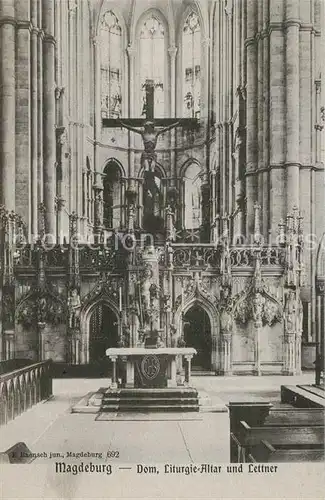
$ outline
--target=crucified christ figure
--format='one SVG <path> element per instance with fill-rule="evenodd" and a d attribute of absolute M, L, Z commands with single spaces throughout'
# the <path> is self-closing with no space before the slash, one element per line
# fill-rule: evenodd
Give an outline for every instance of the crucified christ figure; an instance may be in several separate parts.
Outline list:
<path fill-rule="evenodd" d="M 157 132 L 155 131 L 154 122 L 149 120 L 145 121 L 143 130 L 139 130 L 126 124 L 119 119 L 121 126 L 133 132 L 141 135 L 143 140 L 144 150 L 141 157 L 141 165 L 145 171 L 150 171 L 154 173 L 157 156 L 155 150 L 157 144 L 158 136 L 176 127 L 180 123 L 178 121 L 168 126 Z"/>

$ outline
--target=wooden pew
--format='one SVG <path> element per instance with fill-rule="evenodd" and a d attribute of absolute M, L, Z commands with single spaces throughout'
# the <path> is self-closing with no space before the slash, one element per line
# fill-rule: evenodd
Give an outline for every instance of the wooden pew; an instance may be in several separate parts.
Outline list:
<path fill-rule="evenodd" d="M 264 425 L 271 426 L 277 425 L 288 426 L 288 425 L 303 426 L 324 425 L 325 417 L 325 412 L 324 408 L 311 408 L 279 407 L 274 408 L 271 403 L 259 402 L 235 402 L 228 404 L 230 421 L 230 459 L 232 463 L 242 461 L 239 455 L 241 449 L 240 438 L 241 421 L 244 421 L 252 427 L 260 427 Z"/>
<path fill-rule="evenodd" d="M 325 409 L 317 408 L 271 408 L 269 415 L 265 419 L 263 425 L 276 425 L 280 423 L 283 425 L 325 425 Z"/>
<path fill-rule="evenodd" d="M 261 443 L 261 441 L 268 441 L 273 447 L 278 446 L 284 446 L 289 449 L 293 449 L 298 447 L 303 448 L 316 447 L 320 448 L 324 446 L 325 430 L 324 425 L 302 425 L 298 426 L 290 425 L 276 425 L 270 426 L 252 427 L 244 421 L 241 420 L 239 434 L 235 436 L 238 447 L 238 462 L 246 462 L 252 449 Z"/>
<path fill-rule="evenodd" d="M 308 448 L 300 447 L 293 448 L 289 446 L 271 445 L 268 441 L 262 440 L 260 444 L 252 448 L 251 452 L 248 455 L 247 462 L 257 462 L 261 463 L 276 462 L 317 462 L 325 460 L 325 455 L 324 446 L 320 447 L 313 447 L 311 444 Z"/>

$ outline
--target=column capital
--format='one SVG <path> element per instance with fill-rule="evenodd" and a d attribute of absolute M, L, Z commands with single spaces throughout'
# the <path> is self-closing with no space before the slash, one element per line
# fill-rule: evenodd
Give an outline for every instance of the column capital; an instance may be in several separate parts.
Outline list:
<path fill-rule="evenodd" d="M 130 59 L 134 58 L 135 57 L 136 49 L 134 46 L 134 45 L 129 44 L 126 49 L 127 52 Z"/>
<path fill-rule="evenodd" d="M 320 278 L 319 276 L 316 280 L 316 283 L 317 295 L 325 297 L 325 277 Z"/>
<path fill-rule="evenodd" d="M 71 15 L 75 14 L 75 12 L 77 9 L 77 1 L 75 0 L 69 0 L 68 9 L 69 14 Z"/>
<path fill-rule="evenodd" d="M 172 60 L 175 59 L 178 49 L 175 45 L 173 45 L 169 47 L 168 50 L 169 55 Z"/>
<path fill-rule="evenodd" d="M 94 35 L 92 38 L 92 42 L 94 46 L 95 47 L 97 48 L 100 44 L 100 37 L 98 35 Z"/>
<path fill-rule="evenodd" d="M 50 34 L 44 33 L 43 40 L 44 43 L 49 43 L 55 45 L 56 45 L 56 40 L 54 36 Z"/>
<path fill-rule="evenodd" d="M 321 92 L 321 79 L 315 79 L 314 84 L 315 82 L 316 94 L 320 94 Z"/>
<path fill-rule="evenodd" d="M 209 37 L 207 37 L 202 40 L 202 44 L 204 48 L 209 48 L 211 44 L 211 38 Z"/>
<path fill-rule="evenodd" d="M 286 344 L 290 344 L 295 343 L 296 335 L 296 333 L 285 333 L 284 336 L 284 341 Z"/>
<path fill-rule="evenodd" d="M 230 333 L 224 333 L 221 335 L 221 339 L 224 344 L 230 344 L 232 339 L 232 334 Z"/>

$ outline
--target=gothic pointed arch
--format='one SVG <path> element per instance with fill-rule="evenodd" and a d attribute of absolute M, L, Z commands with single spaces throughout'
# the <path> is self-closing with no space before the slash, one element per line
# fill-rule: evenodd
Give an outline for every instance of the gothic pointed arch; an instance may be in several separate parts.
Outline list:
<path fill-rule="evenodd" d="M 100 72 L 101 114 L 102 118 L 120 118 L 123 110 L 127 101 L 125 81 L 127 81 L 126 72 L 126 60 L 125 56 L 126 38 L 127 37 L 125 24 L 122 16 L 106 2 L 104 1 L 98 18 L 97 29 L 97 37 L 100 48 L 99 52 L 100 58 Z"/>
<path fill-rule="evenodd" d="M 192 230 L 199 229 L 202 223 L 202 195 L 201 191 L 202 189 L 201 166 L 195 159 L 189 159 L 184 165 L 181 170 L 182 187 L 181 191 L 182 203 L 182 214 L 183 228 L 187 230 Z"/>
<path fill-rule="evenodd" d="M 139 69 L 136 84 L 136 111 L 139 116 L 151 116 L 157 118 L 162 118 L 168 116 L 168 82 L 169 78 L 168 71 L 168 61 L 167 54 L 169 34 L 168 29 L 168 24 L 162 12 L 158 9 L 148 9 L 139 18 L 136 25 L 134 33 L 136 42 L 136 53 Z M 146 97 L 148 89 L 152 89 L 154 97 L 153 100 L 153 109 L 148 110 Z"/>
<path fill-rule="evenodd" d="M 201 338 L 203 344 L 199 342 L 197 346 L 200 351 L 199 344 L 205 350 L 204 357 L 206 361 L 201 368 L 218 371 L 218 354 L 219 322 L 219 314 L 215 304 L 215 297 L 206 290 L 202 283 L 200 285 L 192 283 L 188 289 L 184 296 L 183 307 L 182 306 L 182 299 L 180 295 L 176 300 L 174 321 L 175 325 L 178 325 L 177 335 L 177 339 L 181 339 L 185 333 L 183 322 L 184 318 L 186 319 L 186 314 L 193 308 L 201 308 L 204 312 L 209 320 L 209 327 L 207 332 L 205 332 L 204 337 L 208 332 L 208 338 Z M 202 366 L 202 356 L 200 356 L 197 363 Z"/>
<path fill-rule="evenodd" d="M 103 182 L 103 224 L 106 229 L 116 229 L 120 227 L 121 223 L 123 206 L 124 206 L 124 201 L 122 198 L 122 179 L 124 176 L 124 170 L 119 161 L 114 158 L 110 158 L 107 162 L 103 170 L 103 174 L 102 178 Z"/>
<path fill-rule="evenodd" d="M 82 305 L 80 315 L 80 332 L 83 346 L 85 346 L 85 355 L 84 362 L 88 363 L 94 361 L 94 357 L 99 356 L 104 360 L 105 354 L 105 346 L 107 349 L 106 341 L 103 335 L 103 328 L 111 327 L 114 334 L 112 340 L 116 345 L 118 341 L 118 333 L 120 330 L 119 282 L 114 278 L 110 279 L 108 276 L 99 281 L 93 288 L 82 300 Z M 103 323 L 103 308 L 107 310 L 109 317 L 105 316 L 110 325 Z"/>
<path fill-rule="evenodd" d="M 204 66 L 205 51 L 203 47 L 203 42 L 206 38 L 206 31 L 204 28 L 204 22 L 201 10 L 196 1 L 192 3 L 183 10 L 179 19 L 178 46 L 177 62 L 178 88 L 177 92 L 178 100 L 177 108 L 179 115 L 188 118 L 200 118 L 201 113 L 203 93 L 202 76 L 205 65 Z"/>
<path fill-rule="evenodd" d="M 153 234 L 163 231 L 164 221 L 164 201 L 166 197 L 166 172 L 162 165 L 156 162 L 154 172 L 141 170 L 139 172 L 139 178 L 143 178 L 143 182 L 139 183 L 139 197 L 140 203 L 143 207 L 142 226 L 144 229 Z"/>

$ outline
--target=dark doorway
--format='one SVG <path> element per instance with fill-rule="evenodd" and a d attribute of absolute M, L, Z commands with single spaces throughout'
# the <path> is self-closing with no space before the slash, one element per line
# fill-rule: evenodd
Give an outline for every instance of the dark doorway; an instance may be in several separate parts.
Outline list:
<path fill-rule="evenodd" d="M 212 347 L 211 332 L 211 326 L 208 314 L 198 305 L 193 305 L 184 316 L 184 338 L 187 347 L 192 347 L 197 350 L 197 354 L 192 359 L 192 366 L 195 368 L 205 370 L 211 370 L 211 351 Z"/>
<path fill-rule="evenodd" d="M 95 309 L 92 314 L 90 320 L 89 345 L 89 362 L 103 367 L 108 366 L 108 361 L 106 355 L 106 349 L 112 347 L 118 347 L 118 320 L 116 314 L 108 306 L 101 302 Z"/>
<path fill-rule="evenodd" d="M 103 223 L 106 229 L 118 228 L 120 224 L 121 186 L 121 172 L 118 164 L 114 160 L 110 160 L 106 166 L 103 173 Z"/>

